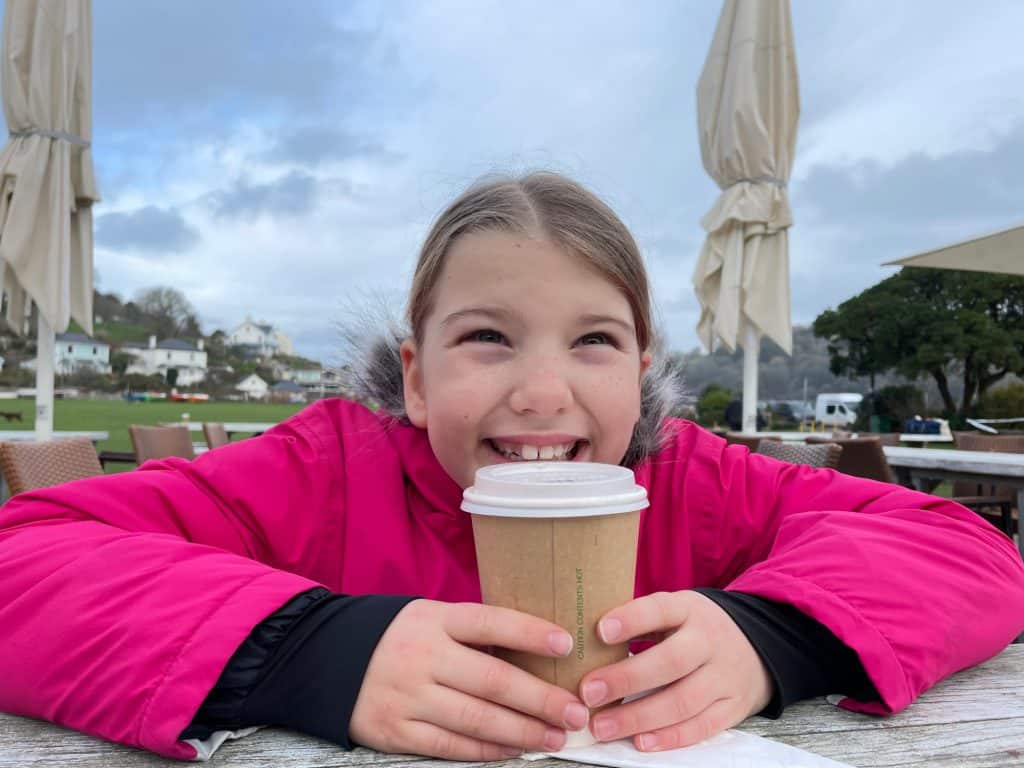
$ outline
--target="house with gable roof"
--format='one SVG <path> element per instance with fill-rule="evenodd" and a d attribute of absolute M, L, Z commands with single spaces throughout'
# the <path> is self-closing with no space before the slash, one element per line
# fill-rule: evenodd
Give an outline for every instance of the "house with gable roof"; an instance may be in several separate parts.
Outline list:
<path fill-rule="evenodd" d="M 195 344 L 181 339 L 167 339 L 158 342 L 156 336 L 151 335 L 147 344 L 128 342 L 121 346 L 121 351 L 132 355 L 135 359 L 126 368 L 127 374 L 160 375 L 166 379 L 168 370 L 177 369 L 176 386 L 187 387 L 205 380 L 207 372 L 207 353 L 204 348 L 204 341 L 200 338 Z"/>
<path fill-rule="evenodd" d="M 241 347 L 250 357 L 271 358 L 277 355 L 294 355 L 294 349 L 291 341 L 287 335 L 270 324 L 263 322 L 256 322 L 247 316 L 245 321 L 234 329 L 227 337 L 227 343 L 232 346 Z"/>

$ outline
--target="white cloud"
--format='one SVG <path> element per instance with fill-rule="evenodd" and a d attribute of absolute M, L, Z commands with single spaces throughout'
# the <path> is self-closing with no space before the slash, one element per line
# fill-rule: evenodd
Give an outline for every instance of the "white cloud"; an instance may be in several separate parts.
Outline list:
<path fill-rule="evenodd" d="M 695 116 L 695 86 L 718 16 L 717 2 L 508 3 L 442 0 L 435 2 L 314 4 L 308 16 L 247 4 L 243 27 L 234 30 L 228 13 L 218 14 L 191 39 L 193 63 L 177 68 L 156 39 L 162 11 L 144 4 L 96 4 L 96 150 L 104 201 L 96 213 L 131 213 L 150 206 L 177 211 L 199 240 L 176 255 L 96 249 L 104 288 L 128 294 L 162 282 L 183 289 L 200 311 L 206 328 L 231 327 L 249 314 L 279 324 L 307 355 L 329 356 L 336 343 L 331 325 L 349 298 L 374 289 L 400 296 L 429 223 L 448 200 L 481 173 L 551 166 L 577 177 L 607 199 L 633 231 L 644 252 L 672 346 L 695 347 L 696 304 L 689 282 L 703 235 L 698 222 L 719 192 L 701 167 Z M 875 184 L 942 178 L 940 164 L 955 159 L 960 176 L 993 167 L 1024 120 L 1024 50 L 1015 40 L 1024 20 L 1024 4 L 990 2 L 979 12 L 959 3 L 793 0 L 804 115 L 794 173 L 795 228 L 791 235 L 794 320 L 803 321 L 890 273 L 877 264 L 979 223 L 983 211 L 959 211 L 950 197 L 941 217 L 919 210 L 907 196 L 863 195 L 853 216 L 850 176 Z M 215 201 L 234 190 L 268 188 L 299 172 L 311 178 L 308 205 L 278 216 L 270 206 L 237 220 L 215 215 Z M 202 4 L 176 4 L 169 28 L 191 28 L 205 14 Z M 1024 199 L 1024 182 L 1004 178 L 991 200 Z M 882 226 L 914 208 L 914 226 Z M 307 34 L 312 51 L 297 44 Z"/>

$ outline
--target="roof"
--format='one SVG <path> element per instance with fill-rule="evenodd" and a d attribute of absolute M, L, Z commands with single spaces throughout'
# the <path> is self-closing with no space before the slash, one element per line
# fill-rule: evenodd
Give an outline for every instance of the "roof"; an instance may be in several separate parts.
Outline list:
<path fill-rule="evenodd" d="M 167 339 L 157 343 L 156 348 L 164 350 L 172 350 L 196 352 L 204 351 L 198 349 L 195 345 L 187 341 L 179 339 Z M 145 349 L 149 349 L 149 344 L 145 342 L 125 342 L 121 344 L 121 348 Z"/>
<path fill-rule="evenodd" d="M 100 341 L 81 333 L 61 333 L 56 335 L 56 341 L 63 342 L 80 343 L 98 345 L 107 345 L 107 342 Z"/>
<path fill-rule="evenodd" d="M 168 339 L 157 343 L 157 348 L 160 349 L 178 350 L 185 351 L 199 351 L 196 346 L 189 342 L 179 339 Z"/>
<path fill-rule="evenodd" d="M 291 381 L 283 381 L 276 384 L 271 387 L 274 391 L 281 392 L 304 392 L 305 390 L 299 385 Z"/>

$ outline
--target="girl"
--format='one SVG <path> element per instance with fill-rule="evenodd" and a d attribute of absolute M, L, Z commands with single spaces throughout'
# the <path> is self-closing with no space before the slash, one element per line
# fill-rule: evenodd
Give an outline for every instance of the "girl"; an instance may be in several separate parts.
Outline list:
<path fill-rule="evenodd" d="M 256 439 L 234 443 L 196 459 L 151 462 L 135 472 L 86 480 L 18 496 L 0 514 L 0 707 L 178 758 L 206 758 L 222 742 L 260 724 L 284 725 L 351 746 L 483 761 L 562 746 L 567 730 L 588 727 L 601 741 L 631 736 L 639 750 L 664 749 L 694 743 L 757 713 L 776 717 L 786 704 L 807 696 L 841 692 L 849 709 L 878 714 L 899 711 L 937 680 L 998 653 L 1024 626 L 1024 568 L 1011 541 L 971 512 L 951 502 L 895 486 L 778 462 L 725 443 L 694 424 L 666 417 L 677 391 L 663 361 L 656 360 L 647 278 L 636 245 L 618 218 L 593 195 L 562 176 L 542 173 L 475 185 L 440 216 L 423 246 L 409 301 L 410 336 L 371 342 L 376 358 L 360 378 L 381 407 L 377 412 L 343 399 L 321 401 Z M 661 637 L 644 652 L 586 676 L 576 697 L 479 650 L 496 645 L 550 656 L 571 653 L 572 639 L 562 627 L 513 611 L 481 606 L 471 527 L 458 502 L 481 465 L 539 459 L 620 463 L 634 468 L 652 503 L 642 518 L 635 599 L 603 616 L 598 632 L 608 644 Z M 659 693 L 588 716 L 588 708 L 661 685 Z"/>

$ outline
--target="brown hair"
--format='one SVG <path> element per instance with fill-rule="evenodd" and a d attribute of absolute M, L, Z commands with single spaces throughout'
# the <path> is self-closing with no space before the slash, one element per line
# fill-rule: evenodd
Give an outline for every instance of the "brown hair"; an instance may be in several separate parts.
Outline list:
<path fill-rule="evenodd" d="M 489 177 L 477 182 L 456 199 L 436 220 L 422 247 L 413 280 L 407 317 L 417 343 L 422 343 L 423 325 L 431 309 L 432 293 L 442 271 L 446 255 L 455 239 L 470 232 L 493 231 L 540 233 L 568 251 L 584 259 L 622 292 L 629 302 L 633 314 L 640 351 L 646 351 L 652 342 L 652 325 L 649 286 L 645 269 L 637 245 L 625 225 L 605 203 L 578 183 L 554 172 L 534 172 L 521 177 Z"/>

